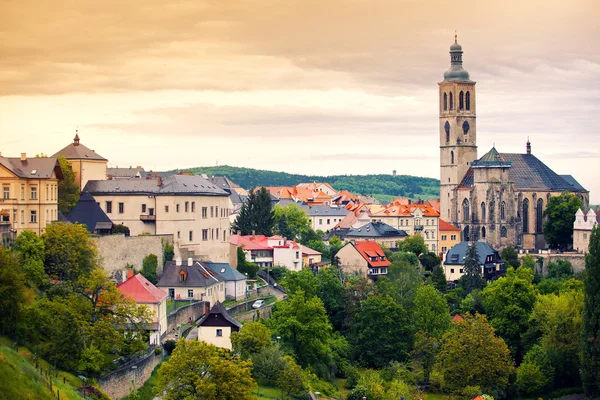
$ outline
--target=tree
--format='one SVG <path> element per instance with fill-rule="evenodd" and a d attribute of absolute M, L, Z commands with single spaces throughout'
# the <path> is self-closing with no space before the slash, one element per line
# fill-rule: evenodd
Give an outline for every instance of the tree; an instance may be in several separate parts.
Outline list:
<path fill-rule="evenodd" d="M 287 270 L 281 283 L 286 288 L 287 292 L 292 294 L 302 292 L 305 297 L 310 298 L 317 295 L 317 280 L 313 272 L 308 269 L 304 269 L 297 272 L 295 271 Z"/>
<path fill-rule="evenodd" d="M 237 258 L 238 264 L 237 268 L 240 273 L 247 274 L 249 278 L 256 279 L 256 275 L 259 270 L 259 266 L 257 264 L 246 261 L 246 255 L 242 247 L 237 247 Z"/>
<path fill-rule="evenodd" d="M 169 360 L 163 363 L 158 371 L 158 383 L 155 389 L 156 394 L 166 393 L 162 398 L 166 400 L 189 399 L 224 400 L 249 400 L 254 398 L 252 393 L 257 387 L 256 383 L 251 376 L 251 362 L 241 360 L 226 350 L 218 349 L 213 345 L 199 341 L 182 339 L 178 343 Z"/>
<path fill-rule="evenodd" d="M 47 283 L 48 278 L 44 270 L 44 263 L 45 249 L 43 240 L 32 231 L 24 230 L 17 238 L 14 244 L 15 251 L 20 255 L 21 265 L 21 269 L 25 276 L 30 286 L 39 287 Z"/>
<path fill-rule="evenodd" d="M 18 262 L 17 258 L 6 249 L 0 246 L 0 332 L 4 335 L 14 335 L 22 318 L 26 297 L 25 276 L 19 270 Z"/>
<path fill-rule="evenodd" d="M 283 390 L 288 397 L 292 396 L 296 398 L 307 398 L 308 390 L 304 384 L 302 376 L 302 371 L 291 356 L 287 355 L 282 357 L 283 367 L 279 372 L 276 380 L 277 386 Z"/>
<path fill-rule="evenodd" d="M 306 211 L 297 206 L 294 202 L 281 207 L 279 204 L 274 207 L 275 220 L 279 221 L 278 228 L 282 227 L 282 230 L 278 230 L 278 234 L 291 240 L 296 239 L 301 240 L 312 229 L 310 219 Z M 287 232 L 284 231 L 287 225 Z"/>
<path fill-rule="evenodd" d="M 287 221 L 287 218 L 285 214 L 281 214 L 278 218 L 276 213 L 275 212 L 275 216 L 277 223 L 277 234 L 285 238 L 293 238 L 295 237 L 291 230 Z M 276 206 L 275 209 L 276 211 L 278 206 Z"/>
<path fill-rule="evenodd" d="M 414 234 L 414 235 L 406 237 L 401 243 L 401 250 L 405 252 L 410 252 L 414 254 L 418 257 L 423 253 L 426 253 L 428 250 L 424 240 L 423 236 L 418 234 Z"/>
<path fill-rule="evenodd" d="M 464 275 L 460 279 L 460 284 L 465 290 L 467 294 L 476 289 L 482 289 L 485 283 L 482 277 L 482 269 L 480 264 L 478 251 L 477 249 L 476 242 L 472 242 L 467 249 L 464 260 Z"/>
<path fill-rule="evenodd" d="M 500 278 L 485 288 L 482 292 L 483 304 L 491 324 L 511 348 L 517 360 L 521 359 L 522 342 L 521 337 L 528 328 L 530 316 L 537 299 L 537 292 L 532 283 L 533 279 L 533 274 L 528 268 L 519 267 L 516 271 L 510 266 L 505 276 Z"/>
<path fill-rule="evenodd" d="M 440 266 L 441 264 L 441 259 L 436 253 L 427 251 L 427 252 L 422 253 L 419 258 L 420 261 L 422 266 L 428 271 L 433 271 L 433 269 Z"/>
<path fill-rule="evenodd" d="M 584 283 L 583 334 L 583 349 L 581 361 L 581 375 L 584 391 L 588 396 L 593 397 L 600 395 L 600 229 L 597 225 L 592 231 L 589 244 L 589 252 L 585 255 L 586 269 Z"/>
<path fill-rule="evenodd" d="M 344 285 L 340 279 L 340 271 L 333 267 L 329 267 L 321 270 L 316 276 L 317 295 L 322 300 L 328 316 L 332 324 L 338 331 L 341 329 L 344 316 L 344 295 L 345 289 Z"/>
<path fill-rule="evenodd" d="M 546 391 L 551 388 L 554 376 L 554 370 L 547 353 L 542 347 L 536 344 L 526 354 L 522 363 L 517 369 L 517 378 L 516 382 L 517 386 L 522 393 L 533 395 Z"/>
<path fill-rule="evenodd" d="M 423 331 L 429 336 L 439 338 L 449 329 L 451 319 L 447 302 L 441 294 L 434 288 L 430 285 L 422 285 L 417 289 L 414 301 L 413 317 L 412 320 L 415 331 Z"/>
<path fill-rule="evenodd" d="M 339 237 L 334 235 L 329 240 L 329 251 L 331 259 L 333 265 L 337 266 L 337 258 L 336 256 L 338 251 L 342 248 L 344 244 Z"/>
<path fill-rule="evenodd" d="M 45 265 L 46 273 L 55 279 L 62 280 L 75 281 L 79 276 L 91 272 L 97 265 L 98 257 L 96 248 L 94 244 L 91 240 L 87 230 L 83 225 L 77 224 L 66 224 L 61 222 L 57 222 L 47 226 L 46 231 L 42 237 L 45 248 Z"/>
<path fill-rule="evenodd" d="M 141 273 L 147 280 L 156 285 L 158 279 L 157 275 L 158 259 L 157 255 L 153 254 L 148 254 L 143 260 L 142 265 L 142 269 Z"/>
<path fill-rule="evenodd" d="M 122 234 L 127 237 L 131 236 L 130 235 L 130 229 L 126 226 L 122 224 L 113 224 L 112 234 Z"/>
<path fill-rule="evenodd" d="M 555 262 L 548 262 L 548 273 L 547 277 L 551 279 L 567 279 L 573 277 L 574 273 L 572 265 L 568 260 L 559 259 Z"/>
<path fill-rule="evenodd" d="M 444 293 L 446 292 L 447 288 L 447 282 L 446 280 L 444 271 L 441 266 L 438 266 L 433 268 L 433 272 L 431 276 L 431 281 L 434 286 L 439 292 Z"/>
<path fill-rule="evenodd" d="M 242 206 L 238 215 L 234 223 L 233 228 L 238 234 L 245 235 L 255 234 L 260 235 L 271 236 L 275 223 L 275 218 L 272 206 L 270 193 L 263 187 L 259 190 L 251 189 L 246 201 Z"/>
<path fill-rule="evenodd" d="M 272 346 L 271 335 L 269 328 L 268 328 L 260 322 L 248 322 L 243 325 L 239 332 L 232 332 L 231 337 L 232 347 L 235 352 L 240 354 L 243 359 L 249 358 L 255 354 L 260 352 L 266 348 Z"/>
<path fill-rule="evenodd" d="M 356 350 L 359 360 L 372 367 L 381 368 L 393 360 L 402 361 L 406 360 L 412 347 L 413 331 L 409 315 L 405 308 L 388 295 L 376 295 L 363 301 L 361 312 L 358 314 L 356 322 L 357 338 Z"/>
<path fill-rule="evenodd" d="M 72 169 L 71 163 L 63 156 L 59 156 L 57 157 L 63 176 L 59 181 L 58 186 L 58 208 L 61 213 L 66 216 L 75 206 L 79 199 L 81 189 L 75 181 L 75 175 Z"/>
<path fill-rule="evenodd" d="M 270 346 L 264 348 L 258 352 L 252 354 L 251 359 L 253 364 L 252 371 L 252 375 L 259 383 L 269 385 L 274 385 L 285 365 L 283 358 L 283 354 L 278 346 Z"/>
<path fill-rule="evenodd" d="M 512 246 L 506 246 L 501 252 L 501 259 L 505 262 L 507 266 L 511 266 L 512 267 L 517 268 L 521 265 L 519 261 L 518 254 L 514 247 Z"/>
<path fill-rule="evenodd" d="M 576 212 L 582 207 L 582 203 L 578 196 L 565 191 L 559 196 L 550 197 L 543 215 L 545 219 L 543 231 L 546 242 L 555 247 L 566 249 L 572 244 L 572 235 Z"/>
<path fill-rule="evenodd" d="M 455 323 L 453 328 L 444 335 L 438 359 L 439 370 L 443 376 L 444 388 L 455 393 L 461 393 L 465 387 L 478 386 L 484 391 L 499 394 L 504 393 L 509 383 L 509 378 L 515 369 L 510 356 L 510 351 L 504 341 L 495 335 L 492 327 L 484 315 L 478 314 L 474 316 L 467 314 L 464 320 Z"/>
<path fill-rule="evenodd" d="M 163 244 L 163 266 L 165 266 L 169 261 L 173 260 L 174 256 L 174 245 L 168 242 L 164 241 Z"/>

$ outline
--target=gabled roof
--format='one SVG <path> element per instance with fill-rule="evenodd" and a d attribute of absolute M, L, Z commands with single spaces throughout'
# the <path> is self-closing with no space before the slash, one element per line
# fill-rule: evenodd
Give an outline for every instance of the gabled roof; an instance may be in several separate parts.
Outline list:
<path fill-rule="evenodd" d="M 105 175 L 120 178 L 146 178 L 146 172 L 143 167 L 139 167 L 131 168 L 133 167 L 126 168 L 108 167 Z"/>
<path fill-rule="evenodd" d="M 439 221 L 439 225 L 438 227 L 440 232 L 445 231 L 452 231 L 459 232 L 462 230 L 461 229 L 451 224 L 440 218 Z"/>
<path fill-rule="evenodd" d="M 372 267 L 383 267 L 391 265 L 391 262 L 385 258 L 385 260 L 381 261 L 381 257 L 385 257 L 385 253 L 381 247 L 377 242 L 369 241 L 350 243 L 361 255 L 368 263 Z M 378 261 L 371 261 L 370 257 L 377 257 Z"/>
<path fill-rule="evenodd" d="M 403 230 L 396 229 L 389 225 L 381 222 L 371 222 L 361 227 L 356 229 L 351 229 L 345 234 L 345 238 L 353 238 L 364 237 L 377 238 L 400 237 L 405 237 L 409 235 Z"/>
<path fill-rule="evenodd" d="M 47 179 L 52 177 L 52 173 L 55 172 L 58 178 L 62 178 L 62 172 L 60 165 L 55 157 L 46 157 L 26 158 L 25 160 L 15 157 L 4 157 L 0 156 L 0 164 L 19 178 L 34 179 Z"/>
<path fill-rule="evenodd" d="M 132 178 L 130 179 L 106 180 L 96 180 L 88 181 L 84 189 L 93 195 L 108 194 L 137 194 L 160 195 L 199 195 L 222 196 L 229 196 L 229 193 L 218 187 L 200 176 L 182 175 L 173 175 L 161 180 Z"/>
<path fill-rule="evenodd" d="M 392 204 L 383 210 L 375 213 L 370 214 L 372 218 L 380 217 L 411 217 L 417 208 L 421 211 L 424 217 L 439 217 L 440 213 L 435 209 L 429 205 L 425 204 L 413 203 L 408 205 L 396 204 L 392 203 Z"/>
<path fill-rule="evenodd" d="M 155 304 L 159 303 L 169 295 L 163 290 L 158 288 L 146 279 L 143 275 L 138 273 L 131 278 L 117 286 L 118 289 L 127 296 L 132 298 L 137 304 Z"/>
<path fill-rule="evenodd" d="M 216 316 L 220 315 L 228 322 L 238 328 L 242 328 L 242 324 L 230 315 L 228 312 L 218 300 L 211 309 L 208 314 L 206 314 L 202 317 L 198 323 L 198 326 L 202 326 L 208 320 L 212 317 L 213 318 Z"/>
<path fill-rule="evenodd" d="M 237 269 L 233 268 L 230 264 L 226 263 L 201 262 L 202 265 L 224 278 L 225 281 L 237 281 L 246 280 L 246 276 L 238 271 Z"/>
<path fill-rule="evenodd" d="M 332 216 L 346 216 L 350 211 L 345 208 L 341 207 L 332 207 L 328 205 L 314 205 L 312 206 L 300 206 L 300 208 L 306 211 L 309 216 L 314 217 L 325 216 L 323 217 Z"/>
<path fill-rule="evenodd" d="M 214 272 L 203 266 L 200 262 L 194 261 L 192 266 L 188 266 L 186 261 L 181 264 L 183 265 L 176 265 L 176 261 L 169 261 L 165 266 L 162 274 L 156 286 L 161 287 L 209 287 L 220 282 L 224 282 L 224 278 Z M 184 276 L 184 280 L 181 280 L 180 276 Z"/>
<path fill-rule="evenodd" d="M 302 245 L 300 245 L 302 252 L 303 255 L 322 255 L 322 253 L 318 251 L 312 249 L 306 246 Z"/>
<path fill-rule="evenodd" d="M 66 218 L 72 223 L 84 224 L 89 232 L 92 233 L 96 230 L 101 229 L 112 229 L 112 221 L 105 213 L 97 203 L 93 197 L 89 192 L 84 192 L 75 206 L 67 216 Z"/>
<path fill-rule="evenodd" d="M 62 156 L 69 160 L 97 160 L 108 161 L 94 151 L 79 143 L 79 138 L 77 133 L 73 142 L 59 151 L 53 155 L 53 157 Z"/>
<path fill-rule="evenodd" d="M 464 265 L 464 259 L 470 242 L 464 241 L 453 246 L 447 253 L 446 258 L 445 265 Z M 479 241 L 475 243 L 477 248 L 479 259 L 479 264 L 482 265 L 489 264 L 486 260 L 487 256 L 493 255 L 494 257 L 493 263 L 502 262 L 497 251 L 492 248 L 487 242 Z"/>

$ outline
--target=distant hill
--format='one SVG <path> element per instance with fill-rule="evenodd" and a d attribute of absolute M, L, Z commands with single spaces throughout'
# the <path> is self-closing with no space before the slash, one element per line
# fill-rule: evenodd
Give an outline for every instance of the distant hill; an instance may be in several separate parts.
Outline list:
<path fill-rule="evenodd" d="M 326 182 L 330 184 L 337 190 L 347 190 L 356 194 L 371 195 L 385 203 L 397 196 L 403 196 L 413 199 L 420 198 L 426 200 L 439 198 L 439 188 L 440 182 L 436 179 L 403 175 L 393 176 L 388 174 L 370 175 L 345 175 L 323 176 L 304 175 L 247 168 L 227 166 L 218 166 L 216 167 L 198 167 L 181 170 L 197 174 L 218 175 L 225 176 L 246 189 L 261 186 L 292 186 L 301 182 Z"/>

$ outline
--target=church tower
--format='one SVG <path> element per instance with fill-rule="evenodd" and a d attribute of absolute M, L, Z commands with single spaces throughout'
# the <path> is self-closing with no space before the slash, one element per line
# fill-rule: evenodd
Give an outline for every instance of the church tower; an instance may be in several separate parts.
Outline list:
<path fill-rule="evenodd" d="M 444 80 L 439 83 L 439 117 L 440 139 L 440 208 L 441 218 L 452 223 L 458 222 L 456 199 L 456 189 L 470 167 L 471 163 L 477 159 L 476 130 L 476 109 L 475 82 L 470 80 L 469 73 L 462 67 L 462 47 L 458 44 L 456 34 L 455 41 L 450 48 L 451 68 L 444 73 Z"/>

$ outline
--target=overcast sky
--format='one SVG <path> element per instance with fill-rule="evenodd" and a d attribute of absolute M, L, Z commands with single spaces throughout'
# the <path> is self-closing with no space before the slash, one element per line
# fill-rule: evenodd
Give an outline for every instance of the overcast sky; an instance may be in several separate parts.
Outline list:
<path fill-rule="evenodd" d="M 20 152 L 52 154 L 71 142 L 78 128 L 81 142 L 109 160 L 109 166 L 139 165 L 151 170 L 222 164 L 290 172 L 328 175 L 333 174 L 398 173 L 439 178 L 438 85 L 449 66 L 448 50 L 456 28 L 465 66 L 477 83 L 478 141 L 480 157 L 493 145 L 501 152 L 523 152 L 529 136 L 534 154 L 558 173 L 571 174 L 591 192 L 592 201 L 600 204 L 600 181 L 597 174 L 600 155 L 600 2 L 596 0 L 505 0 L 501 1 L 421 0 L 77 0 L 42 1 L 20 0 L 0 4 L 0 127 L 3 156 L 18 156 Z"/>

